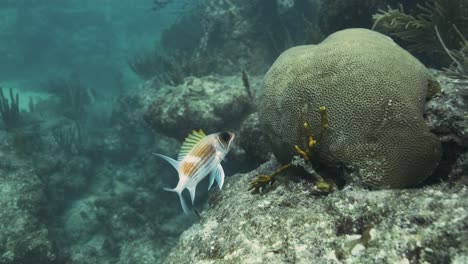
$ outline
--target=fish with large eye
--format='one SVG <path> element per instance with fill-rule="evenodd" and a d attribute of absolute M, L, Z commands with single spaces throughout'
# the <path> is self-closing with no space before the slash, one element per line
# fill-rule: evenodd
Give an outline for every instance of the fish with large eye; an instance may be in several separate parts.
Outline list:
<path fill-rule="evenodd" d="M 206 135 L 202 130 L 194 131 L 188 135 L 183 143 L 178 156 L 177 161 L 165 155 L 154 153 L 168 162 L 178 171 L 179 181 L 175 189 L 165 188 L 163 190 L 175 192 L 178 194 L 183 210 L 187 215 L 190 211 L 182 195 L 183 190 L 186 189 L 189 191 L 191 199 L 193 205 L 195 197 L 196 189 L 197 184 L 209 174 L 210 176 L 208 189 L 210 189 L 215 180 L 221 190 L 224 183 L 225 173 L 220 163 L 229 151 L 231 144 L 235 137 L 234 133 L 228 132 L 223 132 Z"/>

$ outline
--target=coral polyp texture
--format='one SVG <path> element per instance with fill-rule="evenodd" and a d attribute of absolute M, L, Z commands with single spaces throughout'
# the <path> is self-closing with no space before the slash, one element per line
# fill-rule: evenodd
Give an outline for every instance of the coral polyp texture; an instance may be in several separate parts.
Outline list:
<path fill-rule="evenodd" d="M 316 147 L 312 162 L 330 167 L 343 166 L 355 169 L 350 175 L 358 175 L 359 181 L 365 185 L 376 188 L 398 188 L 412 186 L 425 180 L 432 172 L 441 157 L 441 143 L 430 131 L 423 117 L 423 110 L 426 100 L 437 91 L 438 82 L 420 62 L 385 35 L 366 29 L 346 29 L 332 34 L 320 44 L 299 46 L 286 50 L 275 62 L 265 76 L 263 86 L 264 94 L 259 109 L 260 121 L 276 157 L 283 163 L 289 162 L 295 153 L 294 145 L 305 148 L 306 140 L 303 129 L 304 122 L 310 124 L 313 135 L 318 136 L 320 132 L 320 118 L 319 107 L 327 106 L 329 120 L 329 127 Z"/>

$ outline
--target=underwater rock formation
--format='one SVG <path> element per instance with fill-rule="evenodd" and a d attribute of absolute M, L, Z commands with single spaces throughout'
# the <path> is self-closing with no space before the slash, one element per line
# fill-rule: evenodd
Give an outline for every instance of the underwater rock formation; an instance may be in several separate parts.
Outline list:
<path fill-rule="evenodd" d="M 466 103 L 468 99 L 468 82 L 447 77 L 448 74 L 440 71 L 432 70 L 432 72 L 437 78 L 441 85 L 441 93 L 436 96 L 426 104 L 425 113 L 425 119 L 427 120 L 432 132 L 436 134 L 440 138 L 442 142 L 454 142 L 461 147 L 468 147 L 468 122 L 467 115 L 468 115 Z"/>
<path fill-rule="evenodd" d="M 426 98 L 437 92 L 438 83 L 420 62 L 384 35 L 365 29 L 348 29 L 332 34 L 320 44 L 294 47 L 283 53 L 269 70 L 264 79 L 264 95 L 259 110 L 262 127 L 271 143 L 274 154 L 283 163 L 289 162 L 296 153 L 294 145 L 304 148 L 306 141 L 306 135 L 303 126 L 305 121 L 311 126 L 314 137 L 319 138 L 320 120 L 319 108 L 325 106 L 328 110 L 329 127 L 318 141 L 312 162 L 330 167 L 345 166 L 357 171 L 361 182 L 368 186 L 380 188 L 394 188 L 412 186 L 425 180 L 432 172 L 440 158 L 440 142 L 429 130 L 423 117 L 423 110 Z"/>
<path fill-rule="evenodd" d="M 258 28 L 259 21 L 264 20 L 266 13 L 264 9 L 270 6 L 276 6 L 273 1 L 252 0 L 245 1 L 214 0 L 205 2 L 187 13 L 162 34 L 161 43 L 165 51 L 170 54 L 181 51 L 189 54 L 184 54 L 186 64 L 191 65 L 187 72 L 207 74 L 211 73 L 226 74 L 231 74 L 242 68 L 252 72 L 259 73 L 264 71 L 266 63 L 273 59 L 275 55 L 271 53 L 269 41 L 264 41 L 267 35 Z"/>
<path fill-rule="evenodd" d="M 256 140 L 235 141 L 229 156 L 230 162 L 226 166 L 227 171 L 239 171 L 233 168 L 247 168 L 247 172 L 265 161 L 265 155 L 270 150 L 268 146 L 261 149 L 256 148 L 266 144 L 261 140 L 264 138 L 256 120 L 249 121 L 249 115 L 255 111 L 256 98 L 258 94 L 258 90 L 261 86 L 261 78 L 253 76 L 249 78 L 251 93 L 254 98 L 249 98 L 249 93 L 243 83 L 241 76 L 206 76 L 200 78 L 192 77 L 186 78 L 184 83 L 176 86 L 162 85 L 157 89 L 151 84 L 142 87 L 140 91 L 141 105 L 145 109 L 144 118 L 146 122 L 153 130 L 181 141 L 193 130 L 202 129 L 207 133 L 213 133 L 228 130 L 237 134 L 241 133 L 247 136 L 257 136 Z"/>
<path fill-rule="evenodd" d="M 258 111 L 249 115 L 244 121 L 241 125 L 240 133 L 237 140 L 237 144 L 246 152 L 250 159 L 253 158 L 258 161 L 262 163 L 266 162 L 269 158 L 269 152 L 271 152 L 271 148 L 269 145 L 264 132 L 261 128 L 259 123 L 258 116 Z"/>
<path fill-rule="evenodd" d="M 226 179 L 224 191 L 211 191 L 206 210 L 201 214 L 201 221 L 183 233 L 177 245 L 172 250 L 164 263 L 206 262 L 249 263 L 336 263 L 340 260 L 349 263 L 411 263 L 415 262 L 442 263 L 464 263 L 468 257 L 468 246 L 464 238 L 468 235 L 468 194 L 466 186 L 468 182 L 468 125 L 466 100 L 468 96 L 465 82 L 446 77 L 444 72 L 430 70 L 441 84 L 441 93 L 426 104 L 424 115 L 430 128 L 442 142 L 444 154 L 435 175 L 443 173 L 444 177 L 433 179 L 432 184 L 415 189 L 369 191 L 356 186 L 349 186 L 325 196 L 316 189 L 312 179 L 293 171 L 283 174 L 261 194 L 253 195 L 247 191 L 250 182 L 260 174 L 271 174 L 280 165 L 273 159 L 248 174 L 237 174 Z"/>
<path fill-rule="evenodd" d="M 453 180 L 461 178 L 467 185 L 468 177 L 466 177 L 468 173 L 468 103 L 468 95 L 467 82 L 447 77 L 448 73 L 434 70 L 432 70 L 434 76 L 436 76 L 441 85 L 441 93 L 427 103 L 425 107 L 424 115 L 431 130 L 442 142 L 443 154 L 439 167 L 434 176 L 444 179 Z"/>
<path fill-rule="evenodd" d="M 175 155 L 177 143 L 174 139 L 167 138 L 159 134 L 150 134 L 148 127 L 146 133 L 136 123 L 139 118 L 140 126 L 145 126 L 141 115 L 136 114 L 142 109 L 135 108 L 133 112 L 126 112 L 127 108 L 125 104 L 115 108 L 115 114 L 120 113 L 121 120 L 114 119 L 114 132 L 101 137 L 102 144 L 92 145 L 101 148 L 97 153 L 85 153 L 90 156 L 73 156 L 57 165 L 56 172 L 48 168 L 41 168 L 42 180 L 48 183 L 48 208 L 55 216 L 50 218 L 49 235 L 55 241 L 58 263 L 79 263 L 83 264 L 102 263 L 162 263 L 161 261 L 175 243 L 178 236 L 191 222 L 179 220 L 180 214 L 178 199 L 167 192 L 163 191 L 163 187 L 169 187 L 177 177 L 151 154 L 156 150 Z M 119 122 L 127 122 L 129 127 L 121 131 Z M 156 142 L 148 140 L 153 137 L 159 138 Z M 37 163 L 46 164 L 46 160 L 42 159 Z M 120 146 L 126 143 L 130 146 Z M 93 158 L 89 161 L 86 157 Z M 126 129 L 132 129 L 131 133 Z"/>
<path fill-rule="evenodd" d="M 182 139 L 190 132 L 195 129 L 203 129 L 205 132 L 210 133 L 230 129 L 237 129 L 242 121 L 252 110 L 252 102 L 247 93 L 242 83 L 240 76 L 222 77 L 207 76 L 200 78 L 191 77 L 186 79 L 182 85 L 174 86 L 165 85 L 152 95 L 154 99 L 145 114 L 145 119 L 150 126 L 155 130 L 175 138 Z M 260 77 L 250 79 L 252 87 L 260 87 Z"/>
<path fill-rule="evenodd" d="M 296 45 L 315 43 L 324 38 L 318 27 L 316 19 L 319 8 L 319 0 L 303 0 L 299 1 L 285 0 L 243 0 L 239 1 L 221 0 L 212 0 L 196 5 L 190 11 L 185 13 L 161 35 L 160 48 L 155 51 L 144 52 L 134 58 L 130 64 L 135 73 L 147 80 L 154 77 L 167 83 L 180 84 L 180 80 L 189 76 L 205 76 L 209 74 L 215 74 L 230 75 L 244 69 L 253 74 L 263 74 L 278 55 L 287 48 Z"/>
<path fill-rule="evenodd" d="M 461 184 L 452 184 L 443 183 L 418 189 L 388 190 L 370 191 L 358 188 L 347 188 L 322 197 L 313 190 L 313 183 L 292 173 L 278 179 L 269 192 L 258 195 L 251 195 L 247 190 L 250 181 L 259 174 L 269 174 L 280 165 L 273 159 L 252 172 L 245 174 L 237 174 L 226 179 L 224 191 L 214 191 L 210 196 L 207 209 L 201 215 L 201 221 L 183 233 L 178 244 L 166 259 L 167 263 L 336 263 L 340 260 L 349 263 L 463 263 L 468 254 L 465 238 L 468 234 L 468 190 Z"/>
<path fill-rule="evenodd" d="M 45 223 L 46 200 L 41 181 L 30 165 L 15 158 L 7 152 L 4 151 L 5 145 L 2 144 L 0 151 L 0 221 L 1 225 L 0 232 L 0 263 L 6 264 L 21 263 L 32 263 L 43 264 L 52 263 L 56 258 L 52 242 L 49 239 L 49 235 Z M 4 137 L 3 132 L 0 137 Z"/>

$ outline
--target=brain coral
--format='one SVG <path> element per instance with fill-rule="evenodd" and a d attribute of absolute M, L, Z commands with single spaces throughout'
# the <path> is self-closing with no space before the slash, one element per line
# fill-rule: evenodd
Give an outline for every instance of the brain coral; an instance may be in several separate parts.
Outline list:
<path fill-rule="evenodd" d="M 261 125 L 271 144 L 275 156 L 283 163 L 289 162 L 295 153 L 294 144 L 305 148 L 306 138 L 302 122 L 308 122 L 312 128 L 313 135 L 318 136 L 320 120 L 319 107 L 326 106 L 328 110 L 329 126 L 313 153 L 312 162 L 328 166 L 345 165 L 356 168 L 361 182 L 368 186 L 378 188 L 398 188 L 410 186 L 422 182 L 431 174 L 440 158 L 441 146 L 439 141 L 429 130 L 423 118 L 423 108 L 427 97 L 431 95 L 438 83 L 418 60 L 397 45 L 389 38 L 379 33 L 364 29 L 346 29 L 332 34 L 320 44 L 294 47 L 282 53 L 266 74 L 263 85 L 264 93 L 259 109 Z"/>

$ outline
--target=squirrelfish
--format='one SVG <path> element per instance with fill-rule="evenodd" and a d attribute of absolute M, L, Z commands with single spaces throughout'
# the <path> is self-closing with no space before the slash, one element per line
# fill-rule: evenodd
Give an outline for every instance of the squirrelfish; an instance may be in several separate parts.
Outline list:
<path fill-rule="evenodd" d="M 179 178 L 178 184 L 174 189 L 166 188 L 163 190 L 175 192 L 178 194 L 183 210 L 187 215 L 190 211 L 182 195 L 183 189 L 188 189 L 193 206 L 196 190 L 196 185 L 210 173 L 210 177 L 208 189 L 210 189 L 215 179 L 220 189 L 221 189 L 224 183 L 225 173 L 220 163 L 229 151 L 230 147 L 235 135 L 230 132 L 223 132 L 207 135 L 201 130 L 190 133 L 183 143 L 179 153 L 177 161 L 167 156 L 155 153 L 154 154 L 162 158 L 168 162 L 177 170 Z"/>

